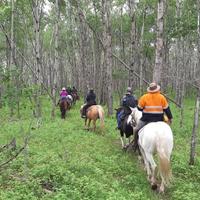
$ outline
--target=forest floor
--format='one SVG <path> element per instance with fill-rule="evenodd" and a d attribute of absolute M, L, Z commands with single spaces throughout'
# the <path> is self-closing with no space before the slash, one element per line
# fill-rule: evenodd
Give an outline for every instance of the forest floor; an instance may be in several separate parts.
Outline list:
<path fill-rule="evenodd" d="M 50 100 L 42 110 L 43 114 L 41 119 L 37 120 L 32 117 L 32 109 L 30 105 L 22 104 L 21 118 L 13 117 L 9 118 L 9 111 L 7 107 L 0 109 L 0 164 L 1 168 L 0 183 L 0 199 L 4 200 L 41 199 L 74 200 L 149 200 L 165 199 L 176 200 L 197 200 L 200 196 L 200 147 L 198 142 L 196 157 L 197 159 L 194 166 L 188 166 L 190 150 L 190 143 L 193 123 L 194 105 L 194 101 L 187 99 L 184 114 L 184 120 L 183 127 L 180 129 L 179 120 L 179 110 L 172 105 L 171 108 L 174 118 L 172 128 L 174 135 L 174 147 L 171 162 L 173 174 L 173 180 L 171 186 L 166 190 L 165 194 L 159 194 L 151 190 L 150 186 L 146 178 L 146 174 L 137 156 L 130 152 L 126 152 L 122 151 L 119 136 L 119 132 L 115 129 L 116 125 L 115 115 L 105 118 L 105 128 L 103 136 L 99 128 L 95 132 L 84 130 L 84 120 L 80 118 L 79 110 L 81 103 L 80 101 L 68 112 L 65 120 L 61 120 L 59 109 L 56 112 L 56 117 L 53 121 L 50 116 L 51 110 L 51 105 Z M 11 162 L 1 167 L 1 165 L 11 157 L 15 157 L 16 153 L 26 144 L 25 149 Z M 11 145 L 2 149 L 4 145 L 9 143 L 14 137 L 16 140 L 16 149 Z"/>

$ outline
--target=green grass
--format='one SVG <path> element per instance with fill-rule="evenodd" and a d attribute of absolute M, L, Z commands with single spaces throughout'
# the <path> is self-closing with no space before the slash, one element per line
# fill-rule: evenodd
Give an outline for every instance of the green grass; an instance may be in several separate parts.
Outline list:
<path fill-rule="evenodd" d="M 5 167 L 1 169 L 0 182 L 0 199 L 10 199 L 15 200 L 30 199 L 85 200 L 128 200 L 126 199 L 143 200 L 171 199 L 174 200 L 194 200 L 199 199 L 200 193 L 198 189 L 200 185 L 200 168 L 198 155 L 200 151 L 198 143 L 197 159 L 196 166 L 188 166 L 190 141 L 193 122 L 194 103 L 191 99 L 186 101 L 184 120 L 184 125 L 181 129 L 179 126 L 179 110 L 172 105 L 170 106 L 174 116 L 172 128 L 173 130 L 175 143 L 172 156 L 173 183 L 163 196 L 152 191 L 146 179 L 146 175 L 141 164 L 133 153 L 124 153 L 121 149 L 118 130 L 115 130 L 116 124 L 115 115 L 105 119 L 105 130 L 104 135 L 101 135 L 100 130 L 93 132 L 89 132 L 83 129 L 84 125 L 84 121 L 80 118 L 79 110 L 81 102 L 70 110 L 65 120 L 60 119 L 59 108 L 57 111 L 55 120 L 51 120 L 50 114 L 51 104 L 45 100 L 46 105 L 43 109 L 43 116 L 38 127 L 37 119 L 32 118 L 31 106 L 27 105 L 23 108 L 21 115 L 21 119 L 14 118 L 9 118 L 9 111 L 6 107 L 0 110 L 0 145 L 7 144 L 14 136 L 17 141 L 17 150 L 23 145 L 24 139 L 28 133 L 30 138 L 27 148 L 13 161 Z M 14 153 L 6 150 L 0 153 L 0 163 L 2 163 L 10 157 Z M 98 121 L 97 126 L 100 126 Z"/>

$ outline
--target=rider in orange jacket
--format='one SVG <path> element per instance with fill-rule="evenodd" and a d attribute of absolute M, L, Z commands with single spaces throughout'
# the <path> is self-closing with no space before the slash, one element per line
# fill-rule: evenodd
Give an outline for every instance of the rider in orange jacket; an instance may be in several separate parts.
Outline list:
<path fill-rule="evenodd" d="M 143 95 L 139 100 L 137 108 L 138 108 L 138 110 L 142 111 L 142 116 L 140 120 L 134 129 L 135 135 L 134 144 L 136 148 L 137 144 L 138 136 L 138 131 L 148 123 L 151 122 L 164 121 L 164 112 L 167 116 L 170 124 L 172 121 L 172 115 L 170 109 L 170 108 L 166 99 L 160 92 L 160 86 L 155 83 L 151 83 L 147 89 L 147 91 L 148 93 Z"/>

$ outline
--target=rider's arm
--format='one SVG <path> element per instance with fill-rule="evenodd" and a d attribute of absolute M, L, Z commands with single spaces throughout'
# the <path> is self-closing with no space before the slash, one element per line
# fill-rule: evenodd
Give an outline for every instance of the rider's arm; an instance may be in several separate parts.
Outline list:
<path fill-rule="evenodd" d="M 145 105 L 145 96 L 143 95 L 139 100 L 138 105 L 137 106 L 138 110 L 142 111 L 144 109 Z"/>
<path fill-rule="evenodd" d="M 87 95 L 86 97 L 86 101 L 87 103 L 90 99 L 90 95 Z"/>
<path fill-rule="evenodd" d="M 169 106 L 165 109 L 164 110 L 164 111 L 169 119 L 172 119 L 173 117 Z"/>
<path fill-rule="evenodd" d="M 163 110 L 166 114 L 169 119 L 172 119 L 173 118 L 170 108 L 166 99 L 163 95 L 162 98 L 162 105 L 163 103 L 162 107 L 163 105 Z"/>

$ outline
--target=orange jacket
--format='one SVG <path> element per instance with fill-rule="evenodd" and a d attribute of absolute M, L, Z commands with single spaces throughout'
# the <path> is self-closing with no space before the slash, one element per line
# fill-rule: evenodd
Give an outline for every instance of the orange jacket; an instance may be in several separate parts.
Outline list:
<path fill-rule="evenodd" d="M 148 93 L 142 96 L 139 101 L 138 106 L 139 108 L 143 110 L 144 113 L 158 113 L 163 113 L 163 109 L 167 109 L 168 108 L 168 104 L 166 99 L 160 92 L 157 92 L 153 93 Z"/>
<path fill-rule="evenodd" d="M 137 106 L 139 110 L 140 110 L 143 112 L 141 120 L 144 121 L 152 122 L 159 121 L 163 121 L 164 117 L 164 111 L 169 119 L 173 118 L 167 101 L 165 97 L 161 94 L 160 95 L 160 91 L 157 92 L 153 93 L 148 93 L 144 95 L 139 99 L 138 106 Z"/>

